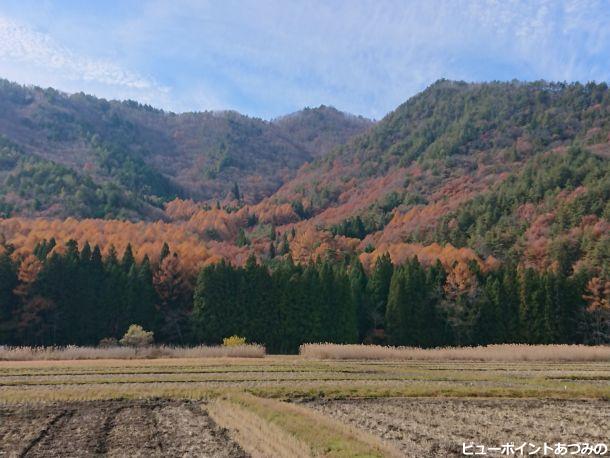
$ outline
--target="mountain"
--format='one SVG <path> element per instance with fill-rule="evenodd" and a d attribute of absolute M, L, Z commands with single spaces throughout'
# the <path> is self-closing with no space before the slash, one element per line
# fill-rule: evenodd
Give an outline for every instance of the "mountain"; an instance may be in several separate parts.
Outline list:
<path fill-rule="evenodd" d="M 376 124 L 323 106 L 267 122 L 231 113 L 170 114 L 131 102 L 109 102 L 82 95 L 68 96 L 52 91 L 5 84 L 0 130 L 6 137 L 0 145 L 0 174 L 4 214 L 24 215 L 162 219 L 166 226 L 104 223 L 102 239 L 89 222 L 55 223 L 53 231 L 24 220 L 6 221 L 0 229 L 6 238 L 24 246 L 35 245 L 41 238 L 78 236 L 103 245 L 112 237 L 114 246 L 145 244 L 144 252 L 153 257 L 164 241 L 174 240 L 190 266 L 223 258 L 242 265 L 252 252 L 262 259 L 290 252 L 294 260 L 305 263 L 318 258 L 359 256 L 367 269 L 386 251 L 398 265 L 414 255 L 430 264 L 439 258 L 449 268 L 455 262 L 478 262 L 482 269 L 490 269 L 499 262 L 543 269 L 608 272 L 610 260 L 610 92 L 606 84 L 519 83 L 469 83 L 440 80 L 401 105 Z"/>
<path fill-rule="evenodd" d="M 21 216 L 0 219 L 0 341 L 10 345 L 93 344 L 106 337 L 119 338 L 131 323 L 141 323 L 164 343 L 217 343 L 234 334 L 281 352 L 295 352 L 303 342 L 367 342 L 411 346 L 483 345 L 495 343 L 606 343 L 610 341 L 610 94 L 607 84 L 518 83 L 471 83 L 438 81 L 374 124 L 319 106 L 268 123 L 233 113 L 170 114 L 128 102 L 108 102 L 90 97 L 9 85 L 4 87 L 0 149 L 1 211 Z"/>
<path fill-rule="evenodd" d="M 133 102 L 108 101 L 80 93 L 69 95 L 55 90 L 20 86 L 0 79 L 0 135 L 4 166 L 1 172 L 5 182 L 1 189 L 3 214 L 149 219 L 160 218 L 162 204 L 176 197 L 200 200 L 224 200 L 237 185 L 245 202 L 256 202 L 272 193 L 294 175 L 300 166 L 314 157 L 323 155 L 350 137 L 367 129 L 371 121 L 344 114 L 332 108 L 307 109 L 275 123 L 248 117 L 235 112 L 169 113 Z"/>
<path fill-rule="evenodd" d="M 298 210 L 285 216 L 281 222 L 296 224 L 297 232 L 319 231 L 359 240 L 356 250 L 367 251 L 362 257 L 371 259 L 388 250 L 398 259 L 432 244 L 473 249 L 478 255 L 520 262 L 541 267 L 556 264 L 566 265 L 607 266 L 610 255 L 610 92 L 606 84 L 512 83 L 471 84 L 441 80 L 400 106 L 365 133 L 301 169 L 298 175 L 257 207 L 262 214 L 272 214 L 271 209 L 289 205 Z M 309 240 L 321 239 L 321 235 L 310 235 Z"/>
<path fill-rule="evenodd" d="M 276 119 L 272 122 L 281 128 L 289 138 L 301 145 L 315 158 L 322 157 L 329 153 L 335 146 L 344 144 L 352 137 L 364 132 L 375 123 L 364 117 L 347 114 L 329 106 L 322 105 L 316 108 L 306 108 L 302 110 Z"/>

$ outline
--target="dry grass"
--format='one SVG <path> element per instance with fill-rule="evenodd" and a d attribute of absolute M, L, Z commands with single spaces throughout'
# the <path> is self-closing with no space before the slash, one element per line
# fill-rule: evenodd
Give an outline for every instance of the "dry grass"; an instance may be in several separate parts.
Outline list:
<path fill-rule="evenodd" d="M 11 361 L 0 361 L 0 403 L 98 399 L 107 399 L 123 397 L 142 398 L 158 397 L 195 399 L 222 394 L 234 390 L 244 390 L 264 397 L 285 398 L 349 398 L 402 396 L 407 397 L 496 397 L 574 399 L 610 399 L 610 365 L 606 362 L 503 362 L 427 361 L 317 360 L 296 356 L 287 357 L 267 356 L 263 358 L 195 358 Z"/>
<path fill-rule="evenodd" d="M 154 346 L 137 349 L 129 347 L 113 347 L 105 348 L 72 346 L 60 347 L 16 347 L 0 346 L 0 361 L 28 361 L 63 360 L 128 359 L 182 358 L 219 358 L 224 357 L 261 358 L 265 356 L 265 349 L 262 345 L 250 344 L 237 346 L 202 346 L 188 347 Z"/>
<path fill-rule="evenodd" d="M 504 361 L 508 362 L 531 361 L 555 361 L 559 362 L 570 361 L 597 361 L 610 362 L 610 346 L 558 345 L 532 345 L 512 344 L 471 347 L 453 347 L 426 349 L 407 347 L 396 347 L 372 345 L 307 344 L 300 346 L 300 355 L 308 358 L 325 359 L 387 360 L 457 361 Z"/>
<path fill-rule="evenodd" d="M 235 441 L 249 454 L 253 457 L 304 458 L 312 456 L 310 448 L 305 444 L 283 430 L 278 426 L 264 420 L 259 416 L 234 403 L 222 400 L 216 400 L 208 406 L 208 413 L 216 424 L 228 430 Z"/>
<path fill-rule="evenodd" d="M 286 445 L 301 451 L 309 450 L 308 456 L 333 458 L 364 457 L 398 457 L 402 455 L 397 449 L 369 433 L 341 423 L 326 416 L 320 414 L 311 409 L 297 405 L 270 399 L 259 398 L 245 393 L 233 393 L 225 397 L 228 402 L 236 404 L 239 408 L 261 419 L 265 423 L 273 428 L 280 428 L 283 435 L 287 435 L 290 441 Z M 264 456 L 304 456 L 291 454 L 277 454 L 271 453 Z M 265 440 L 275 441 L 275 437 L 271 436 Z"/>

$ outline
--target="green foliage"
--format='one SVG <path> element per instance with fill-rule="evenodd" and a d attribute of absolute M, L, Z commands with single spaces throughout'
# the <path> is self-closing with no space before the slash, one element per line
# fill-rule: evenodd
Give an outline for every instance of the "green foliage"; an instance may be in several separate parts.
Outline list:
<path fill-rule="evenodd" d="M 30 157 L 39 155 L 80 175 L 88 174 L 98 187 L 114 186 L 123 195 L 129 196 L 132 205 L 120 210 L 118 201 L 108 216 L 158 218 L 157 207 L 176 196 L 186 195 L 201 200 L 224 198 L 232 191 L 234 182 L 241 184 L 240 196 L 258 200 L 274 192 L 293 173 L 322 148 L 326 151 L 367 128 L 370 122 L 361 118 L 351 117 L 329 109 L 324 111 L 322 127 L 315 116 L 293 117 L 290 123 L 270 122 L 241 115 L 235 112 L 167 113 L 133 101 L 108 101 L 81 93 L 68 95 L 55 90 L 21 86 L 0 79 L 0 131 L 21 147 L 24 156 Z M 22 202 L 0 202 L 0 210 L 5 213 L 30 214 L 29 207 L 22 208 Z M 86 216 L 72 208 L 53 207 L 60 216 Z M 8 165 L 0 156 L 0 176 Z M 292 121 L 299 119 L 297 130 Z"/>
<path fill-rule="evenodd" d="M 31 155 L 26 155 L 13 144 L 0 137 L 0 168 L 4 173 L 0 190 L 0 210 L 8 217 L 18 205 L 21 212 L 27 209 L 31 213 L 60 210 L 81 217 L 121 217 L 123 209 L 134 210 L 138 208 L 139 203 L 112 184 L 98 185 L 88 175 L 80 175 L 65 166 Z M 8 203 L 6 199 L 10 199 L 15 203 Z"/>
<path fill-rule="evenodd" d="M 570 84 L 541 82 L 529 83 L 501 83 L 471 84 L 441 80 L 399 107 L 371 130 L 371 136 L 360 138 L 359 155 L 366 161 L 381 161 L 385 167 L 391 164 L 406 165 L 415 159 L 445 158 L 458 154 L 467 154 L 471 151 L 502 149 L 514 145 L 519 136 L 527 136 L 535 148 L 542 149 L 554 142 L 583 138 L 589 129 L 597 127 L 607 132 L 610 125 L 607 111 L 610 104 L 610 95 L 606 84 Z"/>
<path fill-rule="evenodd" d="M 95 345 L 104 337 L 120 338 L 131 323 L 139 323 L 149 329 L 154 329 L 160 325 L 157 307 L 158 297 L 153 286 L 152 270 L 147 257 L 139 264 L 134 260 L 130 249 L 126 250 L 120 262 L 112 250 L 104 260 L 98 246 L 91 249 L 87 243 L 80 252 L 74 241 L 69 241 L 63 254 L 55 252 L 48 254 L 54 245 L 54 241 L 44 241 L 35 248 L 37 258 L 41 261 L 41 268 L 36 277 L 15 286 L 11 291 L 19 290 L 20 296 L 5 321 L 15 324 L 9 342 L 32 345 L 63 345 L 70 344 Z M 1 294 L 9 292 L 0 285 Z"/>
<path fill-rule="evenodd" d="M 236 240 L 236 245 L 240 247 L 246 246 L 250 244 L 250 242 L 245 233 L 244 229 L 240 227 Z"/>
<path fill-rule="evenodd" d="M 125 150 L 116 145 L 108 145 L 95 142 L 94 149 L 99 167 L 109 177 L 127 190 L 141 197 L 147 198 L 150 203 L 158 203 L 171 200 L 181 195 L 179 189 L 171 183 L 169 179 L 145 163 L 143 159 L 133 154 L 126 154 Z"/>
<path fill-rule="evenodd" d="M 14 292 L 18 285 L 17 268 L 16 264 L 11 260 L 10 253 L 5 248 L 0 255 L 0 343 L 9 342 L 17 324 L 15 317 L 15 312 L 18 305 L 18 299 Z"/>
<path fill-rule="evenodd" d="M 61 253 L 53 249 L 55 241 L 40 242 L 35 249 L 36 262 L 29 260 L 24 274 L 16 275 L 25 267 L 11 259 L 11 247 L 4 247 L 0 257 L 0 345 L 94 345 L 103 338 L 120 338 L 133 322 L 151 330 L 161 343 L 184 342 L 219 344 L 228 336 L 238 336 L 263 345 L 271 352 L 295 353 L 301 343 L 314 342 L 352 343 L 375 340 L 392 344 L 428 347 L 443 345 L 475 345 L 499 343 L 588 343 L 585 289 L 590 277 L 584 273 L 568 276 L 562 271 L 538 271 L 507 266 L 483 273 L 475 264 L 470 265 L 471 287 L 455 290 L 447 287 L 450 279 L 440 263 L 427 267 L 414 258 L 399 266 L 393 266 L 388 255 L 379 257 L 372 271 L 367 273 L 356 257 L 348 264 L 322 261 L 302 266 L 293 264 L 291 258 L 270 260 L 270 265 L 261 265 L 251 256 L 242 268 L 222 262 L 202 268 L 193 290 L 189 283 L 179 279 L 175 253 L 166 255 L 153 267 L 147 257 L 137 263 L 129 245 L 120 258 L 112 248 L 104 259 L 99 248 L 85 244 L 80 251 L 75 241 L 69 241 Z M 39 261 L 39 268 L 31 269 Z"/>
<path fill-rule="evenodd" d="M 302 342 L 324 341 L 349 343 L 357 341 L 357 313 L 351 292 L 350 283 L 346 273 L 326 263 L 313 265 L 306 268 L 296 266 L 289 260 L 278 263 L 271 274 L 265 266 L 258 265 L 251 259 L 244 268 L 235 268 L 223 262 L 204 268 L 199 276 L 194 296 L 194 324 L 199 338 L 208 343 L 220 343 L 226 335 L 241 335 L 248 340 L 264 344 L 269 351 L 296 352 Z"/>
<path fill-rule="evenodd" d="M 439 290 L 440 286 L 435 275 L 431 275 L 419 262 L 416 257 L 394 271 L 390 285 L 387 303 L 386 316 L 386 333 L 391 344 L 398 345 L 428 347 L 439 346 L 449 343 L 448 336 L 448 323 L 440 307 L 441 294 Z"/>
<path fill-rule="evenodd" d="M 571 148 L 566 154 L 556 153 L 538 157 L 531 162 L 519 173 L 513 175 L 487 192 L 462 205 L 458 210 L 443 217 L 434 236 L 434 241 L 462 246 L 467 245 L 486 255 L 492 254 L 501 259 L 505 259 L 511 255 L 508 249 L 520 239 L 530 224 L 518 214 L 520 207 L 527 203 L 539 206 L 538 213 L 553 212 L 556 216 L 550 224 L 550 234 L 557 234 L 568 231 L 580 224 L 584 215 L 593 215 L 606 219 L 610 217 L 610 163 L 579 148 Z M 572 199 L 560 199 L 560 193 L 574 190 L 582 185 L 583 191 Z M 555 258 L 570 254 L 570 248 L 564 244 L 555 248 Z M 581 248 L 591 252 L 596 249 L 595 245 L 576 247 L 577 253 Z M 570 264 L 576 259 L 562 259 L 563 264 Z M 521 253 L 512 253 L 515 261 Z"/>

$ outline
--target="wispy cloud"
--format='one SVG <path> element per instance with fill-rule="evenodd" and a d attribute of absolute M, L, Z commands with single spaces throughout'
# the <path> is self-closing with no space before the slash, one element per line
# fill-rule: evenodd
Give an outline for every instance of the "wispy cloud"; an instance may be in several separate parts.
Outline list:
<path fill-rule="evenodd" d="M 345 110 L 378 118 L 440 77 L 476 81 L 495 79 L 610 80 L 610 6 L 607 0 L 366 0 L 306 0 L 287 2 L 280 0 L 226 0 L 222 2 L 141 0 L 119 2 L 104 9 L 122 6 L 121 15 L 106 15 L 100 30 L 90 27 L 92 16 L 100 12 L 62 8 L 63 0 L 50 1 L 49 14 L 62 17 L 61 24 L 74 24 L 70 29 L 49 26 L 49 34 L 38 34 L 29 29 L 11 35 L 24 36 L 38 44 L 24 49 L 11 45 L 0 45 L 0 53 L 13 53 L 3 60 L 20 62 L 23 57 L 49 63 L 47 73 L 59 73 L 64 79 L 78 73 L 82 81 L 94 81 L 109 92 L 135 94 L 135 98 L 178 111 L 229 108 L 268 118 L 308 105 L 331 104 Z M 77 49 L 91 49 L 91 57 L 68 50 L 70 40 L 78 42 L 79 24 L 87 23 L 86 40 Z M 12 11 L 22 11 L 32 0 L 4 0 L 14 4 Z M 99 57 L 108 49 L 120 50 L 120 59 L 113 60 Z M 57 22 L 39 15 L 38 23 L 51 24 Z M 29 48 L 44 49 L 42 58 Z M 20 18 L 26 21 L 34 15 L 22 13 Z M 52 41 L 61 34 L 62 45 Z"/>
<path fill-rule="evenodd" d="M 14 73 L 30 72 L 30 83 L 44 84 L 59 81 L 62 86 L 78 87 L 78 85 L 91 86 L 108 93 L 129 94 L 154 99 L 159 95 L 168 92 L 168 88 L 161 86 L 151 78 L 144 77 L 109 60 L 80 55 L 55 41 L 51 36 L 36 31 L 11 19 L 0 16 L 0 69 L 3 75 Z"/>

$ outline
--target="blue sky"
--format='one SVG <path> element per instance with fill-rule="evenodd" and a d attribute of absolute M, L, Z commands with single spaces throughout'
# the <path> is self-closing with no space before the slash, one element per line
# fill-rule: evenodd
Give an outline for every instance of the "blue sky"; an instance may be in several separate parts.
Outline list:
<path fill-rule="evenodd" d="M 377 119 L 439 78 L 460 79 L 468 81 L 546 79 L 564 81 L 610 81 L 610 0 L 523 0 L 440 1 L 330 0 L 323 1 L 259 0 L 84 1 L 68 0 L 1 0 L 0 5 L 0 76 L 20 83 L 50 86 L 69 92 L 83 91 L 107 98 L 132 99 L 177 112 L 228 109 L 268 119 L 305 107 L 323 104 Z"/>

